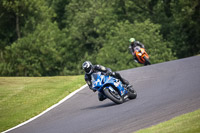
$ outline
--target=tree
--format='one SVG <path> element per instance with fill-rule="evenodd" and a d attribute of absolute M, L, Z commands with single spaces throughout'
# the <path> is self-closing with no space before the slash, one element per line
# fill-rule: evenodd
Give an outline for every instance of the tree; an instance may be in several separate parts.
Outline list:
<path fill-rule="evenodd" d="M 59 74 L 62 64 L 62 59 L 59 53 L 62 45 L 65 45 L 66 42 L 62 42 L 64 41 L 60 39 L 65 37 L 65 35 L 60 31 L 59 30 L 56 23 L 52 23 L 49 21 L 45 21 L 37 26 L 36 29 L 33 34 L 29 34 L 29 35 L 20 39 L 11 45 L 6 47 L 6 52 L 5 56 L 7 64 L 11 65 L 9 71 L 4 69 L 3 71 L 2 69 L 2 74 L 8 75 L 27 76 L 46 76 Z"/>
<path fill-rule="evenodd" d="M 65 71 L 65 73 L 68 73 L 81 72 L 80 65 L 83 61 L 89 58 L 91 61 L 95 61 L 95 56 L 94 56 L 103 45 L 105 41 L 105 36 L 112 26 L 114 26 L 117 19 L 116 15 L 113 15 L 113 10 L 111 2 L 103 0 L 99 1 L 92 0 L 84 1 L 72 0 L 70 4 L 68 4 L 65 8 L 66 10 L 65 15 L 67 19 L 65 20 L 66 26 L 66 28 L 62 31 L 66 33 L 66 34 L 68 42 L 69 42 L 67 47 L 65 47 L 66 51 L 70 51 L 70 55 L 65 53 L 64 57 L 68 57 L 71 56 L 70 60 L 66 66 Z"/>
<path fill-rule="evenodd" d="M 200 37 L 199 39 L 200 33 L 200 24 L 199 26 L 200 20 L 199 16 L 200 14 L 200 1 L 198 0 L 188 1 L 190 0 L 179 0 L 179 1 L 172 3 L 171 2 L 172 7 L 172 11 L 174 20 L 172 23 L 172 29 L 169 38 L 175 42 L 175 44 L 173 47 L 173 49 L 175 49 L 177 53 L 177 56 L 180 58 L 186 57 L 198 54 L 200 53 Z"/>
<path fill-rule="evenodd" d="M 134 63 L 128 49 L 128 38 L 133 37 L 145 44 L 147 51 L 150 55 L 150 59 L 152 63 L 156 63 L 189 56 L 195 55 L 200 53 L 199 37 L 200 33 L 199 18 L 200 10 L 200 2 L 196 0 L 191 1 L 187 0 L 111 0 L 86 0 L 84 1 L 74 0 L 1 0 L 0 3 L 0 66 L 1 75 L 22 75 L 31 76 L 58 75 L 81 74 L 81 65 L 85 60 L 89 60 L 96 64 L 103 64 L 117 70 L 140 66 L 139 64 Z"/>
<path fill-rule="evenodd" d="M 199 24 L 200 20 L 199 18 L 200 10 L 200 1 L 196 0 L 191 1 L 189 0 L 175 0 L 177 1 L 169 0 L 162 0 L 160 1 L 156 0 L 152 0 L 149 4 L 149 8 L 152 12 L 155 15 L 149 15 L 149 17 L 153 23 L 157 23 L 161 25 L 161 33 L 165 39 L 173 43 L 169 44 L 168 48 L 169 47 L 175 52 L 177 57 L 180 58 L 191 56 L 200 53 L 200 41 L 199 37 L 200 33 L 200 28 Z"/>
<path fill-rule="evenodd" d="M 53 11 L 49 8 L 47 6 L 45 1 L 43 0 L 13 0 L 1 0 L 0 3 L 0 30 L 1 28 L 0 35 L 0 61 L 4 60 L 4 51 L 6 46 L 9 46 L 18 39 L 21 38 L 25 37 L 26 35 L 31 33 L 35 31 L 36 26 L 45 20 L 50 19 L 53 14 Z"/>
<path fill-rule="evenodd" d="M 97 57 L 97 61 L 102 64 L 111 68 L 114 70 L 120 70 L 141 66 L 133 61 L 132 55 L 130 53 L 128 48 L 129 46 L 129 41 L 128 43 L 129 38 L 134 37 L 141 42 L 144 43 L 146 49 L 148 54 L 150 55 L 150 61 L 153 63 L 157 63 L 165 61 L 175 59 L 172 52 L 168 47 L 167 49 L 167 44 L 171 42 L 165 42 L 165 41 L 159 33 L 160 25 L 151 23 L 150 20 L 146 20 L 146 21 L 142 23 L 135 21 L 133 25 L 127 21 L 118 23 L 117 27 L 113 28 L 110 33 L 107 37 L 107 41 L 104 46 L 100 51 Z M 144 32 L 139 32 L 142 30 Z"/>

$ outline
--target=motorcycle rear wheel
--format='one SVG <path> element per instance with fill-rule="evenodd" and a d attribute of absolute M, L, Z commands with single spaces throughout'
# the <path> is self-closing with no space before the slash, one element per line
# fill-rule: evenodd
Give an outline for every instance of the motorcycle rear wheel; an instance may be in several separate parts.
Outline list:
<path fill-rule="evenodd" d="M 124 98 L 119 95 L 117 91 L 117 94 L 115 94 L 112 92 L 107 88 L 106 88 L 103 90 L 105 95 L 112 101 L 117 104 L 120 104 L 124 102 Z"/>

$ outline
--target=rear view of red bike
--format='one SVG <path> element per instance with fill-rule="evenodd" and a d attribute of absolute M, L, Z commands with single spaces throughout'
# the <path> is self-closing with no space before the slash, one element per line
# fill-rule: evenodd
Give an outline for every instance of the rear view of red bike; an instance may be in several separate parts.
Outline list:
<path fill-rule="evenodd" d="M 137 59 L 138 63 L 143 64 L 146 66 L 147 65 L 151 65 L 150 61 L 149 60 L 149 56 L 145 50 L 144 48 L 141 48 L 137 46 L 134 48 L 134 54 Z"/>

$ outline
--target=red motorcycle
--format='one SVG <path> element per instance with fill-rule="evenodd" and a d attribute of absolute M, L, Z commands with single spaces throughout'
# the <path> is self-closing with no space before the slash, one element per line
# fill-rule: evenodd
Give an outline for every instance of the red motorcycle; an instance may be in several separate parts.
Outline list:
<path fill-rule="evenodd" d="M 134 54 L 137 59 L 138 63 L 146 65 L 151 65 L 150 61 L 149 60 L 149 56 L 145 50 L 144 48 L 139 48 L 141 47 L 137 46 L 134 48 Z"/>

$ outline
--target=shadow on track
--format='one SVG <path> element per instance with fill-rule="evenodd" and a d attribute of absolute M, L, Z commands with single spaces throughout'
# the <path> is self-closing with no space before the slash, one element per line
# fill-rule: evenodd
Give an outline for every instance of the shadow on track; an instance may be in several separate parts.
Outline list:
<path fill-rule="evenodd" d="M 96 109 L 109 107 L 115 106 L 119 105 L 111 102 L 106 104 L 96 106 L 88 107 L 80 110 L 87 110 Z"/>

